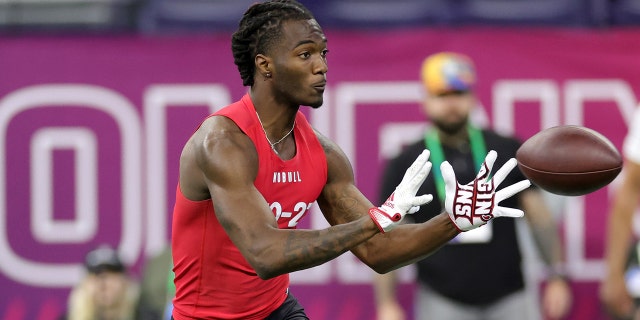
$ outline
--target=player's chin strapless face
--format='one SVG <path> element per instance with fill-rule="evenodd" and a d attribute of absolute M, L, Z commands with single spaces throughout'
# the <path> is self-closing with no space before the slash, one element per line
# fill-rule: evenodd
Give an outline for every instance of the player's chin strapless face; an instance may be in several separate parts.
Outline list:
<path fill-rule="evenodd" d="M 321 93 L 320 97 L 308 103 L 302 104 L 311 107 L 315 109 L 321 107 L 323 103 L 323 97 Z"/>
<path fill-rule="evenodd" d="M 294 104 L 299 105 L 308 106 L 314 108 L 318 108 L 323 105 L 324 82 L 314 77 L 310 77 L 308 73 L 303 74 L 292 70 L 287 70 L 284 72 L 280 72 L 278 81 L 276 84 L 276 89 L 280 97 L 284 97 Z"/>
<path fill-rule="evenodd" d="M 327 49 L 327 40 L 318 23 L 314 20 L 303 20 L 299 21 L 288 21 L 283 24 L 283 42 L 281 46 L 284 50 L 278 52 L 275 63 L 279 71 L 278 87 L 299 104 L 316 108 L 320 107 L 323 103 L 323 96 L 326 84 L 327 63 L 326 59 Z"/>

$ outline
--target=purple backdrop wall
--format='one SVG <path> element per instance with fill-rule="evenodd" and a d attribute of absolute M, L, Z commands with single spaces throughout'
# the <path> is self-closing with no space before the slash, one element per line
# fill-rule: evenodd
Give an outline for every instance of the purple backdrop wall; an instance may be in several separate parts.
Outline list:
<path fill-rule="evenodd" d="M 145 258 L 161 250 L 170 236 L 170 212 L 177 173 L 177 159 L 183 142 L 204 115 L 240 97 L 244 91 L 229 50 L 230 34 L 219 35 L 151 38 L 130 36 L 114 37 L 0 37 L 0 260 L 0 320 L 53 319 L 63 310 L 70 285 L 79 279 L 84 252 L 105 241 L 118 246 L 123 257 L 138 276 Z M 416 104 L 420 97 L 418 69 L 424 56 L 443 50 L 465 52 L 476 61 L 480 82 L 477 91 L 484 107 L 479 109 L 475 120 L 524 139 L 544 128 L 561 124 L 582 124 L 602 132 L 619 148 L 640 89 L 640 29 L 596 31 L 579 30 L 429 29 L 379 32 L 340 32 L 329 30 L 329 84 L 324 108 L 309 113 L 313 124 L 342 146 L 354 163 L 359 187 L 375 202 L 380 166 L 403 143 L 418 137 L 423 119 Z M 606 210 L 616 184 L 581 198 L 552 199 L 564 221 L 564 238 L 576 296 L 571 319 L 606 319 L 597 301 L 597 282 L 603 274 L 602 255 Z M 293 290 L 314 319 L 372 319 L 374 312 L 369 270 L 348 253 L 334 262 L 293 275 Z M 403 269 L 401 293 L 406 308 L 410 310 L 413 285 L 411 268 Z M 316 211 L 299 226 L 306 228 L 320 228 L 327 225 Z M 531 280 L 537 282 L 536 259 L 530 261 Z"/>

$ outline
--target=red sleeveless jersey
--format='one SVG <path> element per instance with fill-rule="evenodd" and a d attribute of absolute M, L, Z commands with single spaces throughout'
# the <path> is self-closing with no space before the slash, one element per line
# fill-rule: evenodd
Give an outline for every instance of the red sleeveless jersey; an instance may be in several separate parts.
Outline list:
<path fill-rule="evenodd" d="M 173 214 L 172 243 L 176 290 L 173 315 L 176 320 L 193 319 L 263 319 L 280 306 L 285 299 L 289 281 L 288 273 L 265 281 L 260 279 L 232 242 L 216 218 L 211 200 L 193 201 L 185 198 L 178 185 L 176 193 L 176 201 Z M 254 184 L 269 204 L 280 228 L 296 228 L 297 223 L 308 211 L 319 195 L 327 180 L 327 166 L 325 154 L 312 128 L 302 113 L 297 112 L 294 132 L 297 153 L 291 160 L 282 160 L 272 151 L 248 93 L 240 100 L 213 114 L 230 118 L 254 142 L 259 158 L 259 169 Z"/>

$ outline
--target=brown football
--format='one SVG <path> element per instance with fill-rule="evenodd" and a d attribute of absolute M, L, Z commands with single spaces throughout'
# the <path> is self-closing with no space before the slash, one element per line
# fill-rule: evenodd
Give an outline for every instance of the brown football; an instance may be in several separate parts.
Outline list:
<path fill-rule="evenodd" d="M 570 125 L 564 125 L 544 129 L 525 141 L 518 150 L 516 154 L 519 169 L 532 183 L 545 190 L 558 195 L 575 196 L 584 195 L 600 189 L 615 179 L 622 169 L 622 157 L 611 141 L 601 134 L 584 126 Z"/>

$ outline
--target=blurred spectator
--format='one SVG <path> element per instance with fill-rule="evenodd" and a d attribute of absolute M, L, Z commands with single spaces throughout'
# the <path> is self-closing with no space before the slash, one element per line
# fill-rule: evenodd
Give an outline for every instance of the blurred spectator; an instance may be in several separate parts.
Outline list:
<path fill-rule="evenodd" d="M 60 319 L 69 320 L 132 320 L 137 319 L 136 308 L 138 301 L 139 291 L 138 284 L 127 274 L 127 269 L 120 259 L 116 250 L 105 244 L 88 253 L 85 259 L 86 274 L 72 290 L 68 300 L 68 312 Z"/>
<path fill-rule="evenodd" d="M 170 319 L 171 315 L 172 299 L 175 294 L 175 286 L 173 282 L 174 275 L 172 270 L 173 264 L 171 250 L 172 247 L 168 246 L 158 254 L 150 258 L 146 263 L 142 277 L 139 310 L 139 320 L 149 320 Z"/>
<path fill-rule="evenodd" d="M 606 252 L 605 256 L 607 271 L 600 288 L 600 297 L 606 308 L 611 314 L 620 319 L 632 319 L 633 313 L 637 313 L 634 319 L 640 319 L 640 315 L 637 310 L 639 305 L 635 305 L 630 290 L 634 292 L 635 299 L 640 299 L 640 290 L 637 283 L 633 286 L 629 286 L 635 283 L 634 271 L 638 271 L 638 264 L 635 246 L 632 246 L 633 240 L 632 230 L 633 222 L 633 213 L 638 207 L 638 201 L 640 197 L 640 106 L 631 121 L 628 133 L 623 143 L 624 168 L 621 179 L 621 183 L 614 197 L 610 210 L 608 221 Z"/>
<path fill-rule="evenodd" d="M 514 219 L 494 219 L 486 226 L 459 235 L 429 257 L 417 262 L 418 289 L 415 304 L 416 319 L 528 319 L 527 308 L 534 306 L 525 290 L 520 249 Z M 421 70 L 423 84 L 427 94 L 423 103 L 423 110 L 432 124 L 423 138 L 408 146 L 396 157 L 389 162 L 384 172 L 380 194 L 389 194 L 401 179 L 411 160 L 427 146 L 431 153 L 432 171 L 417 194 L 431 194 L 440 199 L 420 208 L 419 212 L 407 217 L 409 222 L 422 223 L 442 212 L 445 196 L 444 181 L 439 165 L 447 160 L 453 167 L 458 181 L 473 181 L 487 150 L 496 150 L 500 156 L 494 167 L 499 168 L 510 158 L 514 158 L 520 143 L 515 138 L 500 135 L 494 131 L 477 128 L 469 122 L 470 114 L 478 102 L 473 90 L 476 80 L 475 68 L 469 57 L 455 53 L 443 52 L 426 57 Z M 561 319 L 569 312 L 572 298 L 570 288 L 562 271 L 562 246 L 555 221 L 544 203 L 541 192 L 536 188 L 532 187 L 504 201 L 504 206 L 523 209 L 541 257 L 549 267 L 549 277 L 542 296 L 543 313 L 550 319 Z M 405 320 L 404 312 L 395 296 L 395 279 L 393 273 L 375 276 L 375 285 L 379 320 Z M 507 185 L 526 179 L 519 170 L 515 170 L 504 180 Z"/>

